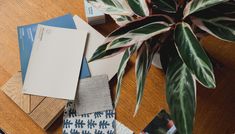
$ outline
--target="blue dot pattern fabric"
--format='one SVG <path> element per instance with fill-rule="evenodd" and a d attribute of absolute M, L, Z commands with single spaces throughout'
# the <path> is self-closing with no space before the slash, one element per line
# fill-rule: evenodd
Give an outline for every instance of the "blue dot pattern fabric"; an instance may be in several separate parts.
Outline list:
<path fill-rule="evenodd" d="M 110 110 L 100 111 L 92 113 L 85 114 L 79 115 L 77 113 L 73 102 L 71 100 L 69 103 L 68 101 L 66 108 L 65 107 L 64 117 L 63 130 L 63 134 L 114 134 L 115 132 L 115 110 Z"/>

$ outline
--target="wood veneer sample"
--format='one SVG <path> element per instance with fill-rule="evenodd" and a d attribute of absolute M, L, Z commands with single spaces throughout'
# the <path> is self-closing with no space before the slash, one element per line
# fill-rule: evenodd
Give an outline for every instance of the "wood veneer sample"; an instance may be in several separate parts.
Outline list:
<path fill-rule="evenodd" d="M 59 116 L 59 115 L 63 113 L 65 104 L 66 104 L 66 101 L 64 100 L 57 99 L 46 97 L 29 115 L 36 123 L 44 129 L 46 130 Z"/>
<path fill-rule="evenodd" d="M 16 74 L 1 87 L 1 90 L 10 98 L 26 113 L 30 113 L 31 109 L 30 111 L 30 95 L 22 94 L 21 90 L 22 84 L 22 80 L 21 73 L 18 73 Z"/>
<path fill-rule="evenodd" d="M 30 116 L 35 123 L 45 130 L 54 122 L 61 113 L 63 113 L 64 107 L 67 101 L 65 100 L 39 96 L 29 95 L 24 94 L 21 92 L 22 86 L 22 80 L 21 73 L 19 72 L 14 75 L 13 75 L 11 79 L 4 84 L 1 88 L 2 91 L 17 105 L 26 113 Z"/>

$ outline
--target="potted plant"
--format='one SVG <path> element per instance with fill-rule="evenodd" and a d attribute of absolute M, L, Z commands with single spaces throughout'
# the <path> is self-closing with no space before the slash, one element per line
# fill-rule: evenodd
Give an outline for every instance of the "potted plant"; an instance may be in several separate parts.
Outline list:
<path fill-rule="evenodd" d="M 196 81 L 208 88 L 215 88 L 216 86 L 212 63 L 211 62 L 206 53 L 200 44 L 198 36 L 205 32 L 210 34 L 222 40 L 233 42 L 235 41 L 235 2 L 227 0 L 142 0 L 88 0 L 91 4 L 112 17 L 120 26 L 120 27 L 108 35 L 103 45 L 100 46 L 93 55 L 90 61 L 112 56 L 119 53 L 124 52 L 117 75 L 116 101 L 116 105 L 119 97 L 122 78 L 124 74 L 127 63 L 133 53 L 137 52 L 136 63 L 137 95 L 137 100 L 135 112 L 136 113 L 139 107 L 143 93 L 145 80 L 147 74 L 152 62 L 153 57 L 156 52 L 160 53 L 161 63 L 166 75 L 166 96 L 171 115 L 180 134 L 191 134 L 193 129 L 193 125 L 196 108 Z"/>

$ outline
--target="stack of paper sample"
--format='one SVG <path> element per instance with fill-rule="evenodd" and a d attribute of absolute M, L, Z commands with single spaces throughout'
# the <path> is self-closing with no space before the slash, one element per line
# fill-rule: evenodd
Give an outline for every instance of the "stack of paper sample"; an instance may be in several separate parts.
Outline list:
<path fill-rule="evenodd" d="M 50 26 L 65 28 L 72 29 L 77 29 L 73 19 L 73 16 L 70 14 L 66 14 L 66 15 L 51 19 L 43 22 L 27 25 L 23 26 L 19 26 L 17 29 L 18 33 L 19 46 L 20 52 L 20 59 L 22 76 L 22 80 L 24 81 L 26 73 L 31 52 L 33 45 L 38 24 L 40 24 Z M 82 64 L 81 73 L 80 75 L 82 79 L 83 78 L 90 76 L 90 74 L 87 63 L 85 57 Z"/>
<path fill-rule="evenodd" d="M 134 133 L 119 122 L 115 120 L 115 111 L 112 105 L 112 103 L 108 81 L 116 74 L 123 53 L 107 59 L 103 59 L 87 63 L 86 59 L 90 59 L 95 50 L 104 42 L 105 37 L 76 15 L 67 14 L 63 16 L 39 23 L 18 27 L 18 35 L 20 52 L 21 68 L 22 72 L 23 88 L 22 92 L 26 94 L 36 95 L 68 100 L 64 113 L 64 122 L 63 133 L 87 133 L 130 134 Z"/>
<path fill-rule="evenodd" d="M 91 4 L 86 1 L 88 0 L 84 0 L 85 16 L 86 14 L 87 21 L 90 25 L 94 25 L 101 24 L 105 23 L 105 14 L 92 6 Z"/>

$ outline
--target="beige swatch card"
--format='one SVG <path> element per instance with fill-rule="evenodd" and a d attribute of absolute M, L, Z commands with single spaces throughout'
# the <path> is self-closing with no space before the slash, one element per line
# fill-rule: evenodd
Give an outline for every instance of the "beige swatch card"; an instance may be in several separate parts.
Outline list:
<path fill-rule="evenodd" d="M 73 18 L 76 26 L 78 30 L 87 30 L 88 32 L 87 43 L 85 53 L 85 55 L 88 61 L 90 59 L 97 48 L 104 43 L 105 37 L 102 35 L 87 23 L 84 21 L 79 17 L 75 15 Z M 109 80 L 117 73 L 118 69 L 123 53 L 121 53 L 112 57 L 98 60 L 88 63 L 89 68 L 92 76 L 101 75 L 105 74 L 109 76 L 108 77 Z"/>
<path fill-rule="evenodd" d="M 84 50 L 86 42 L 87 32 L 81 30 L 60 28 L 41 25 L 38 25 L 36 34 L 27 71 L 25 81 L 23 87 L 23 93 L 51 97 L 65 99 L 74 100 L 78 83 L 81 65 L 83 57 Z"/>

